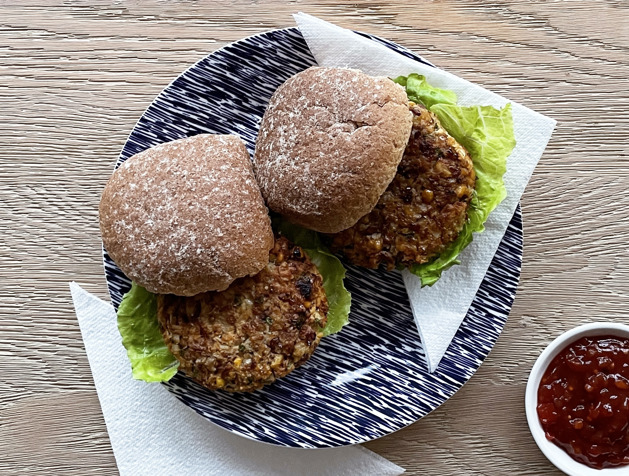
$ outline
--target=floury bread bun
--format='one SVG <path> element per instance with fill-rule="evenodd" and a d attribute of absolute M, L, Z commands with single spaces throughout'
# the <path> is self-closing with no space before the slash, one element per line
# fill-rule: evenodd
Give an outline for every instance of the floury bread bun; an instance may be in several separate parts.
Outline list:
<path fill-rule="evenodd" d="M 131 157 L 115 171 L 103 191 L 99 210 L 101 234 L 105 248 L 113 260 L 129 278 L 153 293 L 190 296 L 207 291 L 222 291 L 238 278 L 254 275 L 267 265 L 274 238 L 268 213 L 254 176 L 249 155 L 242 141 L 237 136 L 204 134 L 159 145 Z"/>
<path fill-rule="evenodd" d="M 350 227 L 372 210 L 394 177 L 410 135 L 413 115 L 409 110 L 406 90 L 386 77 L 371 77 L 357 70 L 314 67 L 292 76 L 274 93 L 262 120 L 254 157 L 254 168 L 263 195 L 269 207 L 296 224 L 325 233 L 335 233 Z"/>

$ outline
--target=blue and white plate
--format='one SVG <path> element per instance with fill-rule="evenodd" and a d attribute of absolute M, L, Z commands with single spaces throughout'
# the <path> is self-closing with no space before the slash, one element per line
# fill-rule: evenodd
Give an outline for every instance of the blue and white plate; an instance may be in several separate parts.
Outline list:
<path fill-rule="evenodd" d="M 206 390 L 180 373 L 165 385 L 177 398 L 214 423 L 237 434 L 260 441 L 284 446 L 308 448 L 331 447 L 362 443 L 394 432 L 420 419 L 446 401 L 474 374 L 490 351 L 504 326 L 516 292 L 522 256 L 522 222 L 518 208 L 466 317 L 436 372 L 430 375 L 400 274 L 349 267 L 346 284 L 353 297 L 350 323 L 338 334 L 324 338 L 309 362 L 283 379 L 253 394 L 231 394 Z M 131 156 L 157 144 L 202 133 L 237 134 L 246 142 L 249 152 L 253 153 L 259 123 L 271 95 L 280 84 L 299 71 L 316 64 L 302 36 L 295 27 L 268 32 L 241 40 L 213 53 L 190 68 L 159 94 L 138 122 L 123 148 L 118 165 Z M 116 308 L 131 284 L 105 252 L 105 269 L 111 298 Z M 413 59 L 422 60 L 404 48 L 380 38 L 369 37 Z"/>

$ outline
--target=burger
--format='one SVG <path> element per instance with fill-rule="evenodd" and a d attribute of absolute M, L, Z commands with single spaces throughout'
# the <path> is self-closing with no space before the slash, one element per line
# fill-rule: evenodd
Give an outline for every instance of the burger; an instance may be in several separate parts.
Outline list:
<path fill-rule="evenodd" d="M 506 159 L 515 145 L 510 105 L 500 110 L 487 106 L 460 107 L 453 92 L 431 86 L 423 76 L 415 74 L 394 79 L 368 76 L 359 70 L 313 67 L 299 73 L 287 80 L 273 95 L 261 123 L 254 158 L 254 168 L 264 198 L 269 207 L 289 221 L 324 234 L 332 250 L 343 256 L 349 263 L 369 268 L 408 269 L 418 275 L 424 284 L 433 284 L 445 269 L 455 263 L 461 250 L 471 242 L 473 232 L 480 232 L 488 215 L 506 195 L 502 177 L 506 169 Z"/>
<path fill-rule="evenodd" d="M 328 316 L 349 312 L 348 302 L 328 301 L 325 288 L 344 291 L 342 287 L 343 268 L 334 257 L 322 255 L 312 243 L 307 251 L 285 237 L 273 232 L 270 218 L 254 176 L 249 155 L 242 141 L 237 136 L 204 134 L 159 145 L 131 157 L 116 170 L 104 188 L 99 209 L 100 227 L 104 246 L 113 260 L 133 283 L 118 310 L 119 328 L 136 378 L 152 381 L 168 380 L 179 370 L 209 389 L 235 392 L 256 390 L 286 375 L 306 362 L 316 349 L 323 335 L 334 331 L 338 319 L 328 328 Z M 325 264 L 328 275 L 322 276 L 313 260 Z"/>

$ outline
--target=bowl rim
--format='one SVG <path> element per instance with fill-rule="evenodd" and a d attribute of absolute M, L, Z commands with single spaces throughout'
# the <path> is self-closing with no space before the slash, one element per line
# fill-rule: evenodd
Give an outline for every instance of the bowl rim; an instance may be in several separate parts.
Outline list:
<path fill-rule="evenodd" d="M 525 396 L 525 404 L 526 416 L 530 431 L 538 447 L 550 462 L 566 474 L 573 476 L 619 476 L 620 472 L 627 475 L 628 465 L 614 468 L 598 469 L 589 467 L 573 459 L 562 449 L 548 440 L 546 438 L 537 414 L 537 391 L 543 375 L 551 361 L 568 345 L 583 337 L 590 336 L 613 335 L 629 339 L 629 325 L 612 322 L 595 322 L 578 326 L 563 333 L 554 339 L 542 352 L 537 359 L 530 372 L 527 382 Z"/>

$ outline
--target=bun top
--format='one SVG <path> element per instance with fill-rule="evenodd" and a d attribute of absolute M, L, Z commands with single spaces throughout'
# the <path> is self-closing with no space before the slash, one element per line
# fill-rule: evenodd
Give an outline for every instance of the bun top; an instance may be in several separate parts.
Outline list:
<path fill-rule="evenodd" d="M 254 159 L 255 172 L 263 194 L 269 207 L 295 223 L 324 233 L 335 233 L 352 226 L 363 216 L 370 212 L 394 177 L 410 135 L 412 119 L 405 90 L 387 77 L 371 77 L 357 70 L 313 67 L 294 75 L 278 88 L 272 97 L 261 123 Z"/>
<path fill-rule="evenodd" d="M 188 296 L 211 290 L 224 290 L 237 278 L 258 273 L 268 262 L 269 252 L 274 242 L 270 219 L 254 176 L 249 155 L 243 143 L 238 137 L 229 135 L 199 135 L 162 144 L 135 155 L 123 163 L 112 175 L 102 194 L 99 211 L 101 232 L 105 248 L 123 272 L 132 280 L 154 293 Z"/>

